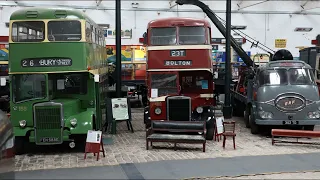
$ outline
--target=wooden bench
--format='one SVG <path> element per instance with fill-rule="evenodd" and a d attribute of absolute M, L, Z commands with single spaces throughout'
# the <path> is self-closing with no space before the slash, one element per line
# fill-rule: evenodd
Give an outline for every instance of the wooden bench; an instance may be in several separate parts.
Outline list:
<path fill-rule="evenodd" d="M 176 144 L 178 143 L 201 144 L 203 144 L 203 152 L 205 152 L 206 140 L 206 122 L 194 122 L 187 121 L 183 122 L 179 121 L 153 121 L 151 122 L 151 126 L 146 132 L 146 148 L 148 151 L 149 147 L 149 141 L 153 147 L 152 142 L 167 142 L 174 143 L 174 150 L 176 150 Z"/>
<path fill-rule="evenodd" d="M 320 136 L 320 131 L 316 131 L 300 130 L 296 130 L 278 129 L 272 129 L 271 136 L 272 134 L 272 145 L 274 145 L 276 143 L 288 143 L 305 144 L 316 144 L 318 143 L 310 142 L 299 142 L 298 139 L 301 138 L 319 138 Z M 297 138 L 297 141 L 290 141 L 276 140 L 275 137 L 282 137 Z"/>

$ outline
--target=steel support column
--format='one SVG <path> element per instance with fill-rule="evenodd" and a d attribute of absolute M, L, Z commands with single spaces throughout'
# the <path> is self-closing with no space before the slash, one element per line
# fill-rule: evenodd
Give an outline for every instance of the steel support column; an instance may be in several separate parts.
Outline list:
<path fill-rule="evenodd" d="M 226 119 L 228 119 L 232 117 L 232 113 L 231 98 L 230 91 L 231 85 L 230 87 L 232 73 L 231 72 L 231 43 L 230 39 L 231 33 L 231 0 L 227 0 L 226 7 L 226 53 L 225 72 L 225 97 L 223 110 L 223 114 Z"/>
<path fill-rule="evenodd" d="M 122 93 L 121 90 L 121 84 L 122 86 L 121 79 L 121 66 L 122 68 L 121 61 L 121 0 L 116 0 L 116 12 L 115 10 L 116 16 L 115 14 L 116 18 L 116 75 L 117 73 L 116 82 L 116 96 L 120 98 Z"/>

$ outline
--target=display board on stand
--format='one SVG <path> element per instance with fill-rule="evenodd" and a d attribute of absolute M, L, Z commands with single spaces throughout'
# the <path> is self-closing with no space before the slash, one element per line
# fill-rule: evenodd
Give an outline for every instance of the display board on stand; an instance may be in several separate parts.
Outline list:
<path fill-rule="evenodd" d="M 103 157 L 105 157 L 104 146 L 103 147 L 102 136 L 102 131 L 98 131 L 88 130 L 86 141 L 85 152 L 84 159 L 86 159 L 87 155 L 87 153 L 93 153 L 95 157 L 96 153 L 97 153 L 97 162 L 99 159 L 100 152 L 104 153 L 103 154 Z"/>
<path fill-rule="evenodd" d="M 222 116 L 218 117 L 215 117 L 215 140 L 218 139 L 219 142 L 219 138 L 221 138 L 222 133 L 223 135 L 224 129 L 223 123 L 224 121 L 224 117 Z"/>
<path fill-rule="evenodd" d="M 107 99 L 106 118 L 106 131 L 110 132 L 111 130 L 111 134 L 116 134 L 116 126 L 118 122 L 126 121 L 127 125 L 129 131 L 134 132 L 131 121 L 132 121 L 131 111 L 130 100 L 129 98 L 109 98 Z"/>

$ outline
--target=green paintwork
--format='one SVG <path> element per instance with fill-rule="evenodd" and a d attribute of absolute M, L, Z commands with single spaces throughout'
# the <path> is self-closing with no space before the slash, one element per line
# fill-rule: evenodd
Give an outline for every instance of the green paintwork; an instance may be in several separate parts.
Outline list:
<path fill-rule="evenodd" d="M 9 63 L 10 73 L 21 72 L 37 72 L 72 71 L 79 71 L 83 70 L 83 71 L 87 70 L 86 43 L 80 42 L 67 43 L 63 42 L 57 42 L 53 43 L 14 43 L 10 44 L 10 52 L 24 52 L 22 53 L 10 53 L 9 61 L 13 63 Z M 71 58 L 73 62 L 72 61 L 72 66 L 56 67 L 21 67 L 21 60 L 27 58 L 36 58 L 38 57 L 62 57 Z M 91 49 L 89 49 L 87 54 L 89 55 Z"/>
<path fill-rule="evenodd" d="M 106 68 L 108 64 L 105 62 L 106 56 L 106 52 L 105 47 L 97 44 L 81 41 L 83 42 L 34 42 L 10 43 L 10 52 L 9 61 L 10 75 L 11 79 L 16 74 L 27 74 L 40 73 L 46 76 L 46 97 L 43 99 L 33 100 L 17 103 L 12 102 L 10 105 L 11 113 L 11 120 L 13 124 L 15 136 L 25 136 L 31 142 L 36 142 L 36 144 L 44 144 L 39 141 L 45 137 L 56 138 L 63 141 L 72 141 L 76 135 L 85 135 L 88 131 L 94 128 L 93 118 L 95 122 L 96 129 L 101 129 L 103 124 L 102 115 L 106 93 L 105 89 L 107 86 L 106 79 L 99 82 L 94 82 L 94 74 L 102 76 L 107 74 Z M 87 94 L 66 94 L 56 91 L 53 95 L 49 95 L 49 80 L 55 80 L 60 74 L 64 74 L 75 71 L 82 74 L 87 74 L 86 84 L 87 82 Z M 44 119 L 38 118 L 34 123 L 34 113 L 33 109 L 35 104 L 48 102 L 61 103 L 63 110 L 63 129 L 59 128 L 39 128 L 35 132 L 34 125 L 41 126 L 41 122 L 50 121 L 47 125 L 51 127 L 56 127 L 60 121 L 51 122 L 57 118 L 57 114 L 44 114 Z M 61 8 L 27 8 L 16 11 L 12 14 L 9 20 L 25 20 L 29 21 L 33 19 L 43 20 L 46 19 L 57 19 L 54 14 L 57 10 L 61 10 Z M 21 67 L 21 60 L 28 58 L 43 58 L 46 57 L 63 57 L 72 59 L 72 66 L 64 67 Z M 90 18 L 80 11 L 62 8 L 68 13 L 66 19 L 74 18 L 79 19 L 84 19 L 92 25 L 99 28 Z M 37 18 L 26 18 L 25 14 L 29 11 L 38 11 Z M 56 112 L 53 107 L 50 111 L 50 106 L 45 105 L 37 108 L 46 112 Z M 27 120 L 26 127 L 21 128 L 19 124 L 19 120 Z M 11 98 L 15 96 L 11 82 L 10 95 Z M 72 126 L 70 120 L 76 119 L 78 124 Z M 92 70 L 99 69 L 99 71 L 89 72 L 88 67 Z M 53 142 L 48 144 L 57 144 Z M 43 127 L 47 126 L 44 123 Z"/>
<path fill-rule="evenodd" d="M 90 22 L 93 22 L 87 15 L 82 12 L 81 11 L 68 8 L 51 8 L 35 7 L 32 7 L 28 8 L 24 8 L 16 11 L 11 14 L 10 19 L 11 20 L 29 20 L 33 18 L 27 18 L 26 15 L 29 12 L 37 12 L 37 16 L 34 18 L 32 19 L 57 19 L 56 15 L 55 17 L 55 12 L 60 11 L 65 11 L 67 15 L 67 18 L 78 19 L 83 19 L 90 20 Z"/>

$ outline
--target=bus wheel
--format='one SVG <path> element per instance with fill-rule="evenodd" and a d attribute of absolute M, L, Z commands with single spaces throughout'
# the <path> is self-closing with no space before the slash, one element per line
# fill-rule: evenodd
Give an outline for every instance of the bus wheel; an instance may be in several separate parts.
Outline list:
<path fill-rule="evenodd" d="M 315 125 L 305 125 L 304 128 L 304 130 L 310 131 L 314 131 L 314 129 Z"/>
<path fill-rule="evenodd" d="M 235 99 L 233 99 L 234 103 L 233 104 L 233 115 L 238 117 L 242 117 L 243 115 L 243 105 L 239 100 Z"/>
<path fill-rule="evenodd" d="M 245 111 L 244 116 L 244 121 L 246 128 L 250 128 L 250 122 L 249 121 L 251 112 L 250 111 L 250 107 L 248 106 Z"/>
<path fill-rule="evenodd" d="M 21 155 L 25 153 L 26 145 L 27 141 L 26 143 L 27 139 L 25 137 L 17 136 L 16 135 L 14 144 L 15 150 L 15 154 L 17 155 Z"/>
<path fill-rule="evenodd" d="M 211 128 L 207 129 L 206 136 L 206 140 L 213 140 L 214 136 L 214 127 L 209 127 Z"/>
<path fill-rule="evenodd" d="M 259 127 L 255 122 L 254 116 L 253 115 L 252 110 L 251 108 L 251 112 L 249 116 L 249 121 L 252 135 L 253 134 L 258 134 L 259 132 Z"/>
<path fill-rule="evenodd" d="M 80 151 L 83 152 L 85 152 L 86 140 L 86 136 L 88 135 L 78 135 L 76 136 L 75 137 L 75 148 Z"/>

